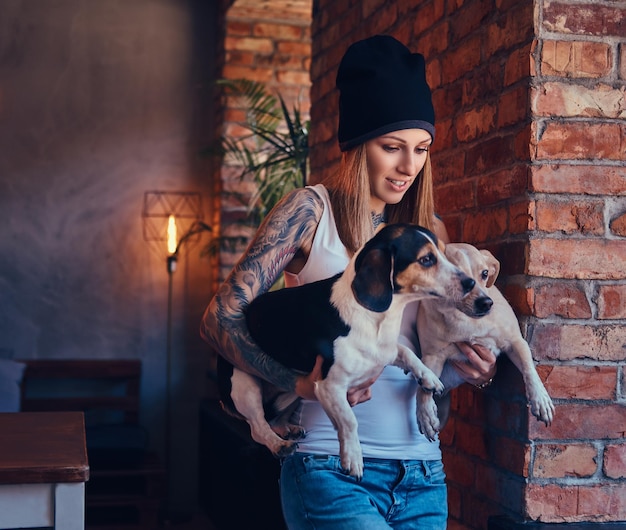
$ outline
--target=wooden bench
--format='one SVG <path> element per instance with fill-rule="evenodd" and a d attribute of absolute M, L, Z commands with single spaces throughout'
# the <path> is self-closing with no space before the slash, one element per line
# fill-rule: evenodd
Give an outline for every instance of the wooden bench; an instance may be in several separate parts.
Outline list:
<path fill-rule="evenodd" d="M 90 479 L 86 486 L 85 522 L 88 530 L 155 530 L 159 525 L 160 512 L 165 490 L 165 471 L 154 453 L 148 451 L 148 434 L 139 424 L 141 369 L 141 361 L 128 359 L 90 360 L 49 359 L 20 361 L 26 364 L 22 386 L 21 411 L 80 411 L 84 412 L 90 473 Z"/>

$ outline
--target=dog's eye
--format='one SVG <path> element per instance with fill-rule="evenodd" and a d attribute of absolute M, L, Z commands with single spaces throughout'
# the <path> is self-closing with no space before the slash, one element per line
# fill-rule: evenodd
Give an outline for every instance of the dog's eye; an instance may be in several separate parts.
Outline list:
<path fill-rule="evenodd" d="M 434 254 L 430 253 L 426 255 L 421 257 L 417 260 L 419 264 L 423 266 L 424 267 L 430 267 L 434 266 L 437 262 L 437 260 Z"/>
<path fill-rule="evenodd" d="M 481 272 L 481 276 L 483 280 L 487 280 L 489 276 L 489 271 L 485 269 Z"/>

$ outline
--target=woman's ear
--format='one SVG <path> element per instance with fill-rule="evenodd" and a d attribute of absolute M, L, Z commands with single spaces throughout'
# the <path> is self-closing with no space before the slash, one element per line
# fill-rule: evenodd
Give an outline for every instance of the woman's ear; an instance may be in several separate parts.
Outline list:
<path fill-rule="evenodd" d="M 358 303 L 367 309 L 376 312 L 383 312 L 387 310 L 391 304 L 393 292 L 392 277 L 392 255 L 389 249 L 373 248 L 363 250 L 364 254 L 358 261 L 359 265 L 355 272 L 355 277 L 352 283 L 352 291 Z"/>

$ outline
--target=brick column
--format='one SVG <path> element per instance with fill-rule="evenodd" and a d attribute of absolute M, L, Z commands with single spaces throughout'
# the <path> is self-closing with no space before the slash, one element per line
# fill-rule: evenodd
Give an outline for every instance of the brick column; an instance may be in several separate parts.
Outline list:
<path fill-rule="evenodd" d="M 223 65 L 219 77 L 227 79 L 245 78 L 263 83 L 271 93 L 282 96 L 289 110 L 296 104 L 304 117 L 308 116 L 310 79 L 309 72 L 311 52 L 310 37 L 311 11 L 311 0 L 302 0 L 298 2 L 259 2 L 255 0 L 223 0 Z M 246 241 L 257 228 L 246 223 L 247 201 L 255 191 L 250 183 L 240 181 L 240 168 L 223 165 L 221 169 L 220 234 L 234 238 L 243 238 L 243 242 L 234 247 L 230 246 L 223 247 L 220 256 L 220 279 L 224 278 L 230 271 L 247 245 Z M 224 101 L 224 114 L 221 132 L 235 137 L 242 131 L 239 124 L 245 120 L 243 109 L 236 107 L 233 101 Z"/>
<path fill-rule="evenodd" d="M 530 237 L 526 273 L 532 278 L 525 292 L 534 317 L 529 324 L 528 334 L 537 359 L 549 365 L 544 372 L 549 390 L 559 401 L 555 422 L 549 429 L 530 422 L 531 446 L 524 516 L 548 522 L 575 521 L 626 521 L 626 409 L 623 382 L 626 336 L 626 241 L 623 227 L 626 214 L 626 77 L 624 73 L 624 48 L 626 44 L 626 11 L 612 2 L 543 2 L 538 5 L 537 41 L 533 53 L 535 64 L 531 94 L 531 170 L 529 186 Z"/>

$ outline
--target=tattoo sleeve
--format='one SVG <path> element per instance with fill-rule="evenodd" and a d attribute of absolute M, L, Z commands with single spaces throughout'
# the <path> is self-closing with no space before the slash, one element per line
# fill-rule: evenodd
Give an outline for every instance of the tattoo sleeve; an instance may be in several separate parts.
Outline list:
<path fill-rule="evenodd" d="M 251 338 L 247 328 L 243 311 L 250 301 L 270 288 L 295 255 L 304 241 L 312 241 L 323 209 L 323 204 L 315 192 L 301 187 L 287 196 L 268 214 L 246 251 L 214 296 L 204 314 L 201 324 L 201 335 L 221 355 L 239 369 L 260 377 L 285 390 L 293 390 L 297 374 L 279 363 L 263 352 Z"/>

